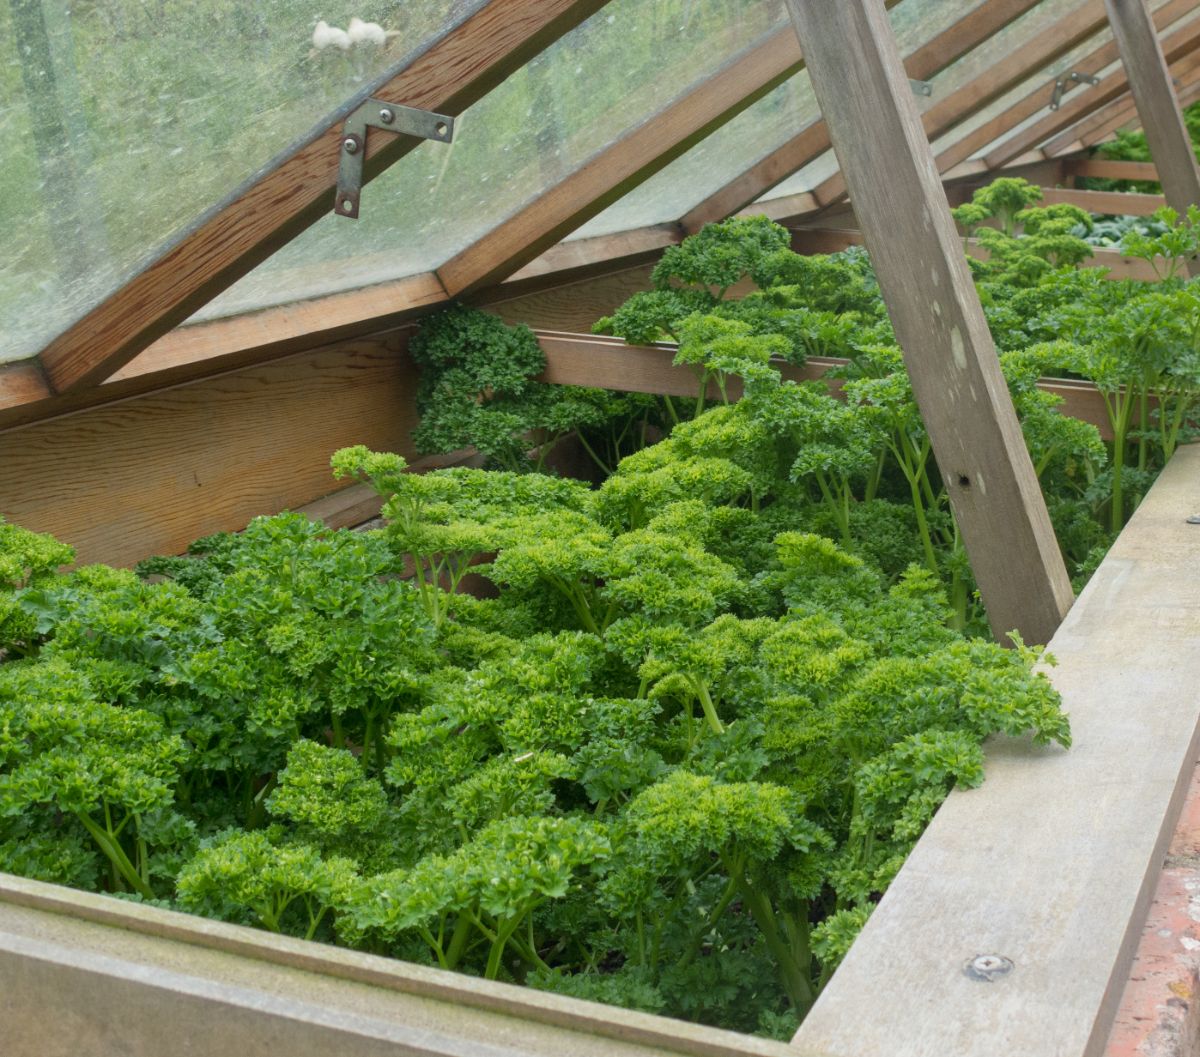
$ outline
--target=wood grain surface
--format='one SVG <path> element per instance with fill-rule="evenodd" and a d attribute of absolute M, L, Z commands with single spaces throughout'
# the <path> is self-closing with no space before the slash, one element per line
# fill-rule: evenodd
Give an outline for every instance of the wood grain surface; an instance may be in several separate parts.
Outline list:
<path fill-rule="evenodd" d="M 241 529 L 253 517 L 304 505 L 339 488 L 329 472 L 329 455 L 339 447 L 358 443 L 411 455 L 410 431 L 415 424 L 415 373 L 397 337 L 381 341 L 357 341 L 337 348 L 308 353 L 0 434 L 0 515 L 29 529 L 51 532 L 77 548 L 78 561 L 128 565 L 154 553 L 179 554 L 194 538 L 211 532 Z"/>

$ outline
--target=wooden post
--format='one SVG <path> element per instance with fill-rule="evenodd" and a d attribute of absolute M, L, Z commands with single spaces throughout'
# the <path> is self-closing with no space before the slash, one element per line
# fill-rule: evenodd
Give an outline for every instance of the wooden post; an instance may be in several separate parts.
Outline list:
<path fill-rule="evenodd" d="M 913 387 L 996 638 L 1016 629 L 1028 643 L 1047 643 L 1073 601 L 1071 586 L 993 344 L 885 11 L 876 0 L 788 0 L 788 7 L 808 63 L 811 77 L 912 381 Z"/>
<path fill-rule="evenodd" d="M 1200 172 L 1153 22 L 1144 0 L 1105 0 L 1113 33 L 1147 141 L 1151 156 L 1158 170 L 1167 202 L 1183 216 L 1190 205 L 1200 205 Z"/>

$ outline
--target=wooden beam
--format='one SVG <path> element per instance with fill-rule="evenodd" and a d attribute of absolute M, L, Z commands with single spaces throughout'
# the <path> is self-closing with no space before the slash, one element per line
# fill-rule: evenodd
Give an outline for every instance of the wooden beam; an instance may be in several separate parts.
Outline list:
<path fill-rule="evenodd" d="M 871 3 L 826 4 L 818 0 L 788 0 L 790 14 L 806 53 L 813 84 L 858 216 L 878 279 L 987 612 L 997 640 L 1016 629 L 1030 642 L 1047 642 L 1073 601 L 1070 582 L 958 237 L 884 9 Z"/>
<path fill-rule="evenodd" d="M 850 246 L 865 244 L 861 231 L 851 228 L 796 228 L 792 230 L 792 247 L 798 252 L 807 254 L 840 252 Z M 1149 261 L 1125 257 L 1118 250 L 1094 247 L 1092 259 L 1081 266 L 1092 266 L 1105 269 L 1109 279 L 1135 279 L 1143 281 L 1157 281 L 1158 275 Z M 979 244 L 976 238 L 967 239 L 967 252 L 972 256 L 986 260 L 988 256 L 987 250 Z"/>
<path fill-rule="evenodd" d="M 1146 162 L 1115 160 L 1107 160 L 1100 158 L 1084 158 L 1064 161 L 1064 173 L 1070 176 L 1086 178 L 1137 181 L 1158 181 L 1157 170 L 1152 162 Z"/>
<path fill-rule="evenodd" d="M 1165 198 L 1160 195 L 1125 192 L 1112 192 L 1056 188 L 1043 188 L 1043 197 L 1041 205 L 1070 204 L 1095 214 L 1110 215 L 1150 216 L 1165 204 Z"/>
<path fill-rule="evenodd" d="M 341 148 L 342 111 L 295 152 L 206 216 L 196 227 L 166 247 L 150 265 L 46 346 L 39 357 L 55 391 L 64 392 L 100 382 L 299 233 L 330 212 Z M 390 102 L 457 115 L 549 44 L 603 5 L 603 0 L 492 0 L 431 44 L 395 76 L 370 92 Z M 370 179 L 417 144 L 410 138 L 372 132 L 368 139 L 364 179 Z"/>
<path fill-rule="evenodd" d="M 7 875 L 0 875 L 0 976 L 5 982 L 4 1057 L 83 1057 L 89 1055 L 227 1057 L 231 1054 L 286 1054 L 290 1057 L 601 1057 L 796 1057 L 787 1044 L 359 952 Z"/>
<path fill-rule="evenodd" d="M 614 389 L 618 391 L 694 397 L 697 392 L 696 374 L 692 368 L 672 364 L 677 347 L 666 343 L 649 346 L 630 345 L 616 338 L 545 331 L 538 331 L 538 339 L 548 363 L 542 379 L 548 383 Z M 1106 439 L 1111 439 L 1111 431 L 1102 395 L 1091 383 L 1044 377 L 1038 383 L 1039 388 L 1062 398 L 1061 413 L 1096 425 Z M 825 381 L 835 396 L 841 392 L 842 380 L 827 376 L 832 369 L 845 366 L 849 361 L 837 358 L 811 357 L 802 367 L 779 362 L 774 364 L 787 381 Z M 737 379 L 731 379 L 727 392 L 734 398 L 740 398 L 741 389 Z"/>
<path fill-rule="evenodd" d="M 1016 157 L 1040 145 L 1100 107 L 1121 96 L 1129 87 L 1126 71 L 1118 69 L 1103 78 L 1098 85 L 1085 87 L 1065 100 L 1058 109 L 1013 135 L 987 153 L 984 159 L 989 169 L 999 168 Z M 1200 18 L 1171 33 L 1163 43 L 1163 52 L 1167 62 L 1173 63 L 1188 54 L 1200 44 Z"/>
<path fill-rule="evenodd" d="M 824 120 L 819 118 L 754 165 L 692 208 L 680 222 L 687 233 L 694 233 L 709 223 L 721 220 L 749 206 L 769 190 L 818 157 L 831 146 Z M 1036 5 L 1028 2 L 996 2 L 992 0 L 977 7 L 908 57 L 904 64 L 908 76 L 921 81 L 931 78 Z"/>
<path fill-rule="evenodd" d="M 1119 124 L 1139 121 L 1136 105 L 1132 93 L 1127 91 L 1116 99 L 1088 115 L 1041 146 L 1042 152 L 1049 157 L 1061 156 L 1082 149 L 1084 144 L 1097 130 L 1107 127 L 1116 115 L 1122 115 Z M 1200 61 L 1200 53 L 1195 51 L 1171 64 L 1171 75 L 1181 82 L 1193 83 Z"/>
<path fill-rule="evenodd" d="M 1048 77 L 1001 114 L 997 115 L 938 154 L 936 159 L 939 171 L 945 173 L 998 141 L 1011 130 L 1049 106 L 1053 89 L 1053 77 Z M 1115 42 L 1110 41 L 1094 50 L 1072 64 L 1072 70 L 1083 74 L 1096 75 L 1118 58 Z M 1155 25 L 1161 31 L 1198 7 L 1198 0 L 1170 0 L 1154 14 Z"/>
<path fill-rule="evenodd" d="M 957 1057 L 1101 1057 L 1109 1031 L 1198 752 L 1200 653 L 1195 647 L 1200 615 L 1200 526 L 1186 524 L 1187 513 L 1200 510 L 1200 445 L 1179 447 L 1048 646 L 1058 665 L 1045 670 L 1070 716 L 1074 743 L 1068 751 L 1033 746 L 1028 740 L 995 739 L 987 744 L 986 780 L 978 790 L 955 790 L 940 808 L 793 1041 L 797 1053 L 839 1057 L 953 1054 Z M 970 966 L 983 954 L 1008 959 L 1001 972 L 972 976 Z M 1182 1054 L 1167 1031 L 1165 1048 L 1148 1045 L 1143 1053 Z M 1163 982 L 1190 977 L 1163 972 Z"/>
<path fill-rule="evenodd" d="M 662 168 L 675 158 L 798 71 L 804 61 L 793 33 L 786 27 L 775 32 L 641 124 L 637 125 L 500 225 L 442 265 L 436 272 L 451 296 L 460 297 L 503 280 Z"/>
<path fill-rule="evenodd" d="M 1144 0 L 1105 0 L 1112 28 L 1150 152 L 1158 171 L 1165 199 L 1182 217 L 1190 207 L 1200 205 L 1200 169 L 1172 82 L 1165 55 Z"/>

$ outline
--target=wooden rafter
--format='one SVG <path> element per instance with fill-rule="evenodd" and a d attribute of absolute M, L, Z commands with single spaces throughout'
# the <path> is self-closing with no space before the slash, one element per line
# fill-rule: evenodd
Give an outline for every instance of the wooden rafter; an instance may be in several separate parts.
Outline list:
<path fill-rule="evenodd" d="M 437 274 L 451 296 L 462 296 L 504 279 L 639 184 L 799 70 L 804 60 L 790 27 L 773 32 L 645 122 L 634 127 L 543 192 L 537 198 L 437 269 Z"/>
<path fill-rule="evenodd" d="M 1097 134 L 1103 139 L 1110 134 L 1114 129 L 1140 120 L 1132 92 L 1127 92 L 1084 118 L 1042 145 L 1040 149 L 1046 157 L 1059 157 L 1078 151 L 1090 142 L 1095 143 Z M 1181 92 L 1193 84 L 1200 67 L 1200 47 L 1194 52 L 1171 64 L 1171 73 L 1179 82 Z"/>
<path fill-rule="evenodd" d="M 1082 9 L 1064 18 L 1018 52 L 992 66 L 925 113 L 928 126 L 949 126 L 965 119 L 1008 90 L 1033 71 L 1055 59 L 1098 31 L 1105 22 L 1103 0 L 1092 0 Z M 685 230 L 692 233 L 709 223 L 746 208 L 765 193 L 824 153 L 830 146 L 825 122 L 819 118 L 771 153 L 690 210 L 680 221 Z M 952 42 L 945 41 L 946 32 L 904 62 L 909 76 L 927 80 L 983 41 L 975 34 L 986 27 L 984 39 L 998 30 L 993 21 L 984 26 L 978 21 L 986 13 L 986 4 L 950 28 L 960 30 Z M 813 192 L 813 210 L 839 198 L 844 183 L 837 173 Z M 1010 21 L 1022 12 L 1007 12 Z"/>
<path fill-rule="evenodd" d="M 1103 2 L 1098 2 L 1088 6 L 1086 14 L 1076 12 L 1068 15 L 1037 40 L 984 73 L 977 81 L 989 83 L 986 93 L 974 81 L 923 114 L 923 124 L 930 141 L 945 135 L 982 108 L 1026 79 L 1031 71 L 1040 69 L 1095 33 L 1107 20 Z M 844 199 L 845 182 L 840 171 L 832 174 L 811 190 L 816 210 Z M 939 171 L 944 172 L 958 162 L 961 152 L 952 147 L 937 159 Z M 1092 54 L 1097 61 L 1115 50 L 1114 42 Z M 1003 159 L 1000 168 L 1028 155 L 1027 150 Z M 1085 107 L 1091 100 L 1081 95 L 1074 101 Z M 1180 69 L 1193 59 L 1186 57 L 1180 61 Z M 1078 149 L 1074 143 L 1060 153 Z M 984 168 L 989 171 L 998 167 L 985 163 Z M 1107 105 L 1117 105 L 1119 99 Z"/>
<path fill-rule="evenodd" d="M 667 165 L 696 142 L 735 116 L 803 66 L 803 56 L 791 30 L 780 30 L 760 45 L 585 163 L 508 220 L 439 268 L 437 272 L 451 294 L 457 296 L 496 282 Z M 933 75 L 1034 6 L 1038 0 L 988 0 L 911 55 L 905 64 L 910 76 L 922 79 Z"/>
<path fill-rule="evenodd" d="M 1124 68 L 1119 68 L 1102 78 L 1099 84 L 1085 88 L 1067 99 L 1058 109 L 1012 135 L 984 155 L 984 161 L 989 169 L 997 168 L 1035 148 L 1100 107 L 1118 98 L 1129 90 L 1128 79 Z M 1200 18 L 1169 34 L 1161 44 L 1166 62 L 1173 64 L 1193 51 L 1200 43 Z"/>
<path fill-rule="evenodd" d="M 1106 137 L 1111 131 L 1111 123 L 1117 118 L 1119 125 L 1139 121 L 1137 109 L 1132 93 L 1127 91 L 1117 98 L 1099 108 L 1078 122 L 1041 145 L 1040 149 L 1048 157 L 1058 157 L 1079 150 L 1098 133 Z M 1171 73 L 1179 80 L 1181 88 L 1192 83 L 1200 66 L 1200 48 L 1170 65 Z"/>
<path fill-rule="evenodd" d="M 104 380 L 157 338 L 182 321 L 280 247 L 330 211 L 340 155 L 343 111 L 305 144 L 201 220 L 198 225 L 167 248 L 150 265 L 43 349 L 39 358 L 52 389 L 66 392 Z M 432 43 L 402 70 L 370 93 L 388 102 L 457 115 L 548 45 L 602 6 L 604 0 L 492 0 Z M 364 179 L 369 179 L 417 145 L 411 138 L 372 132 L 368 140 Z"/>
<path fill-rule="evenodd" d="M 945 173 L 994 144 L 1020 124 L 1048 107 L 1053 89 L 1053 78 L 1048 74 L 1043 78 L 1038 78 L 1029 92 L 1005 110 L 940 152 L 936 159 L 940 171 Z M 1118 59 L 1115 41 L 1109 41 L 1074 62 L 1071 69 L 1082 74 L 1095 75 Z M 1199 0 L 1170 0 L 1154 14 L 1155 25 L 1160 32 L 1197 8 Z M 1080 93 L 1093 89 L 1074 89 Z"/>
<path fill-rule="evenodd" d="M 1094 131 L 1080 138 L 1079 149 L 1087 149 L 1102 143 L 1109 139 L 1116 131 L 1123 129 L 1135 129 L 1139 126 L 1136 109 L 1130 98 L 1127 108 L 1123 112 L 1114 116 Z M 1200 99 L 1200 71 L 1181 82 L 1179 92 L 1180 105 L 1185 108 Z"/>

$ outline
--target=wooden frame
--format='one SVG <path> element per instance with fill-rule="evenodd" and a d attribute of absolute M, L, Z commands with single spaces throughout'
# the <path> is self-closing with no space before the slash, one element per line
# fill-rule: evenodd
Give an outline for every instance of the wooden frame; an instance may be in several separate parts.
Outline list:
<path fill-rule="evenodd" d="M 824 120 L 819 118 L 754 165 L 688 211 L 681 220 L 684 230 L 692 234 L 707 224 L 743 210 L 763 194 L 817 158 L 831 146 Z M 985 3 L 972 11 L 904 60 L 905 71 L 914 79 L 923 80 L 933 77 L 1036 5 L 989 5 Z"/>
<path fill-rule="evenodd" d="M 1025 49 L 997 63 L 926 112 L 922 118 L 929 139 L 973 114 L 1012 87 L 1031 72 L 1053 60 L 1098 31 L 1105 21 L 1103 0 L 1094 0 L 1083 9 L 1062 19 Z M 823 120 L 819 120 L 685 214 L 680 223 L 690 233 L 730 212 L 753 208 L 752 203 L 775 186 L 817 158 L 830 144 Z M 909 75 L 923 80 L 933 76 L 980 42 L 972 38 L 960 40 L 956 52 L 940 47 L 918 60 L 916 54 L 904 64 Z M 845 186 L 839 170 L 810 192 L 813 201 L 806 211 L 814 211 L 840 198 Z"/>
<path fill-rule="evenodd" d="M 1128 99 L 1121 113 L 1113 115 L 1098 127 L 1077 139 L 1078 149 L 1086 149 L 1097 145 L 1107 140 L 1117 130 L 1127 128 L 1136 128 L 1138 124 L 1136 108 L 1133 104 L 1132 99 Z M 1180 87 L 1179 99 L 1181 107 L 1186 107 L 1200 99 L 1200 76 L 1193 75 L 1184 79 Z"/>
<path fill-rule="evenodd" d="M 1103 78 L 1097 86 L 1090 86 L 1067 98 L 1058 109 L 1013 135 L 986 154 L 984 159 L 988 168 L 998 168 L 1030 150 L 1034 149 L 1094 110 L 1112 101 L 1128 91 L 1129 84 L 1125 69 L 1117 69 Z M 1172 33 L 1161 43 L 1166 62 L 1173 64 L 1193 51 L 1200 43 L 1200 17 Z"/>
<path fill-rule="evenodd" d="M 1010 131 L 1049 105 L 1053 86 L 1051 79 L 1040 83 L 1010 107 L 938 154 L 937 159 L 939 172 L 949 172 L 990 145 L 995 144 Z M 1110 41 L 1091 52 L 1073 64 L 1075 72 L 1093 75 L 1098 74 L 1118 58 L 1115 41 Z M 1197 0 L 1171 0 L 1154 14 L 1155 26 L 1160 32 L 1197 8 Z"/>
<path fill-rule="evenodd" d="M 1047 642 L 1074 600 L 1070 582 L 984 316 L 886 16 L 869 2 L 828 5 L 818 0 L 788 0 L 790 14 L 806 53 L 813 85 L 841 165 L 933 448 L 995 637 L 1001 642 L 1014 628 L 1029 642 Z"/>
<path fill-rule="evenodd" d="M 1194 649 L 1194 625 L 1200 617 L 1196 526 L 1187 524 L 1183 512 L 1200 508 L 1200 446 L 1180 447 L 1048 645 L 1058 664 L 1047 672 L 1071 717 L 1075 744 L 1067 752 L 999 738 L 988 744 L 987 779 L 979 790 L 951 792 L 793 1042 L 800 1051 L 830 1057 L 891 1057 L 896 1054 L 1047 1057 L 1100 1057 L 1104 1049 L 1169 840 L 1198 752 L 1200 653 Z M 1012 968 L 981 980 L 969 970 L 981 954 L 1008 959 Z M 1152 1044 L 1145 1051 L 1181 1057 L 1185 1051 Z"/>
<path fill-rule="evenodd" d="M 1166 201 L 1181 215 L 1186 215 L 1189 206 L 1200 205 L 1200 170 L 1168 70 L 1164 49 L 1160 44 L 1144 0 L 1105 0 L 1114 35 L 1151 155 L 1155 160 Z"/>
<path fill-rule="evenodd" d="M 1135 101 L 1131 92 L 1126 92 L 1111 102 L 1099 108 L 1038 148 L 1048 157 L 1055 157 L 1081 149 L 1098 132 L 1107 135 L 1114 117 L 1121 115 L 1120 124 L 1140 121 Z M 1171 64 L 1170 71 L 1182 86 L 1194 83 L 1197 71 L 1200 67 L 1200 51 L 1194 51 Z"/>
<path fill-rule="evenodd" d="M 39 359 L 51 391 L 68 392 L 103 381 L 145 348 L 330 210 L 341 150 L 343 116 L 359 103 L 355 98 L 306 143 L 208 214 L 190 231 L 164 249 L 149 266 L 51 342 L 40 352 Z M 492 0 L 434 41 L 394 76 L 365 93 L 394 103 L 456 115 L 548 45 L 603 5 L 604 0 Z M 369 136 L 365 153 L 364 182 L 417 145 L 415 140 L 383 132 Z"/>

